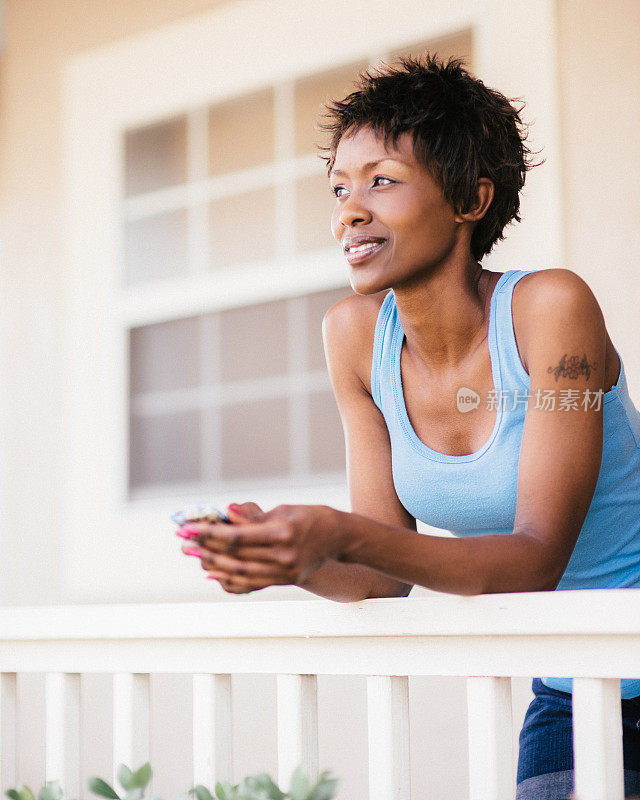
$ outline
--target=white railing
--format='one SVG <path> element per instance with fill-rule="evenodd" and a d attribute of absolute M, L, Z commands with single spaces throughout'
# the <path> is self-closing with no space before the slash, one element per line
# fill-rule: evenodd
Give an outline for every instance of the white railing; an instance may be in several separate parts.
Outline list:
<path fill-rule="evenodd" d="M 640 590 L 617 590 L 498 595 L 469 598 L 446 596 L 406 599 L 376 599 L 347 605 L 324 600 L 161 605 L 0 608 L 0 761 L 2 790 L 16 783 L 16 673 L 46 672 L 46 777 L 61 780 L 70 797 L 80 797 L 80 674 L 107 671 L 113 675 L 114 720 L 113 763 L 141 764 L 149 754 L 149 675 L 159 673 L 192 674 L 194 781 L 211 787 L 215 780 L 232 780 L 231 725 L 231 675 L 236 672 L 277 674 L 278 778 L 285 785 L 297 763 L 304 763 L 312 775 L 318 771 L 317 674 L 367 675 L 369 771 L 372 800 L 410 799 L 408 676 L 466 676 L 468 689 L 470 800 L 512 800 L 514 793 L 510 680 L 512 676 L 574 675 L 574 748 L 576 771 L 576 797 L 580 800 L 623 800 L 619 676 L 640 677 Z"/>

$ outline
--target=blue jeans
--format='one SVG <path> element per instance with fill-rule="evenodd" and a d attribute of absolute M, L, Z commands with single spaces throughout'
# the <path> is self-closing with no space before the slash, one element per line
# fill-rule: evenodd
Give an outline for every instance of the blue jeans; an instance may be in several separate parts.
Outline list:
<path fill-rule="evenodd" d="M 571 695 L 545 686 L 540 679 L 535 678 L 532 685 L 534 697 L 527 711 L 520 737 L 516 800 L 569 800 L 573 791 L 572 718 Z M 640 697 L 622 701 L 623 745 L 625 784 L 625 797 L 640 796 Z"/>

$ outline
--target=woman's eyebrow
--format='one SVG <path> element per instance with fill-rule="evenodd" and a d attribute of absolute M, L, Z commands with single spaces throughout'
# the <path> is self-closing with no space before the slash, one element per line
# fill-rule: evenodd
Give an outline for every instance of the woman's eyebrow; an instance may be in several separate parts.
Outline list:
<path fill-rule="evenodd" d="M 393 161 L 397 163 L 405 163 L 399 159 L 391 157 L 387 157 L 385 158 L 368 162 L 362 166 L 360 171 L 365 172 L 375 168 L 381 164 L 387 161 Z M 342 170 L 336 169 L 332 169 L 330 175 L 346 176 L 348 173 Z"/>

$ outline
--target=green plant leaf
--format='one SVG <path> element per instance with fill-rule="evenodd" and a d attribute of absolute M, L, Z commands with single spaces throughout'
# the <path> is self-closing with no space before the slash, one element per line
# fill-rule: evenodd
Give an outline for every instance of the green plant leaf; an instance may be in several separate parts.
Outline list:
<path fill-rule="evenodd" d="M 35 800 L 34 796 L 31 790 L 28 786 L 22 784 L 17 787 L 17 792 L 21 800 Z"/>
<path fill-rule="evenodd" d="M 311 788 L 308 777 L 307 777 L 302 764 L 300 764 L 293 773 L 289 790 L 289 795 L 291 796 L 291 800 L 306 800 L 311 790 Z"/>
<path fill-rule="evenodd" d="M 147 762 L 132 774 L 131 779 L 130 788 L 138 787 L 144 790 L 151 779 L 152 775 L 151 763 Z"/>
<path fill-rule="evenodd" d="M 100 795 L 98 796 L 109 798 L 109 800 L 120 800 L 119 796 L 110 785 L 101 779 L 96 777 L 88 778 L 87 785 L 88 789 L 95 794 Z"/>
<path fill-rule="evenodd" d="M 255 776 L 257 782 L 263 789 L 267 791 L 269 800 L 283 800 L 286 798 L 286 794 L 282 792 L 269 775 L 264 773 Z"/>
<path fill-rule="evenodd" d="M 125 796 L 124 800 L 142 800 L 144 793 L 144 789 L 140 787 L 135 787 L 128 791 Z"/>
<path fill-rule="evenodd" d="M 63 791 L 59 781 L 48 781 L 41 789 L 38 795 L 38 800 L 62 800 L 63 796 Z"/>
<path fill-rule="evenodd" d="M 193 787 L 191 791 L 195 797 L 199 800 L 214 800 L 214 799 L 209 790 L 203 785 L 200 784 Z"/>
<path fill-rule="evenodd" d="M 240 786 L 240 790 L 250 793 L 251 800 L 253 800 L 255 794 L 255 800 L 284 800 L 286 794 L 280 790 L 268 774 L 264 773 L 246 778 Z"/>
<path fill-rule="evenodd" d="M 131 789 L 133 785 L 132 783 L 133 775 L 131 769 L 124 764 L 120 764 L 117 771 L 117 777 L 120 784 L 125 791 Z"/>
<path fill-rule="evenodd" d="M 226 782 L 217 782 L 215 786 L 215 793 L 218 800 L 238 800 L 238 797 L 234 787 L 230 783 Z"/>
<path fill-rule="evenodd" d="M 330 800 L 334 797 L 339 781 L 337 778 L 329 778 L 330 772 L 326 771 L 321 774 L 317 783 L 306 800 Z"/>
<path fill-rule="evenodd" d="M 7 797 L 11 798 L 11 800 L 21 800 L 20 795 L 16 790 L 17 789 L 10 789 L 5 792 L 5 793 Z"/>

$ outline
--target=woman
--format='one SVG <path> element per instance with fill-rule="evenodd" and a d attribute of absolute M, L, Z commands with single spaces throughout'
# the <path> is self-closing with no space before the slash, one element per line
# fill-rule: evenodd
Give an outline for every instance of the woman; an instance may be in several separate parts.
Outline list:
<path fill-rule="evenodd" d="M 531 161 L 518 111 L 498 92 L 488 89 L 453 59 L 445 65 L 430 57 L 422 62 L 408 59 L 379 73 L 362 77 L 357 90 L 328 110 L 328 171 L 336 201 L 331 230 L 345 252 L 355 294 L 331 307 L 322 326 L 329 369 L 345 432 L 352 514 L 323 506 L 281 506 L 266 513 L 252 503 L 228 507 L 232 526 L 199 524 L 179 532 L 197 541 L 203 567 L 229 592 L 248 592 L 273 584 L 294 584 L 340 602 L 408 594 L 413 584 L 459 594 L 583 588 L 640 586 L 640 416 L 628 394 L 622 362 L 608 334 L 599 305 L 587 284 L 570 270 L 489 272 L 480 263 L 513 220 L 519 221 L 519 193 Z M 534 697 L 521 734 L 517 798 L 568 798 L 572 789 L 570 681 L 548 678 L 534 681 Z M 627 792 L 640 793 L 639 681 L 622 681 Z M 417 533 L 416 519 L 453 532 L 458 538 L 443 538 Z"/>

